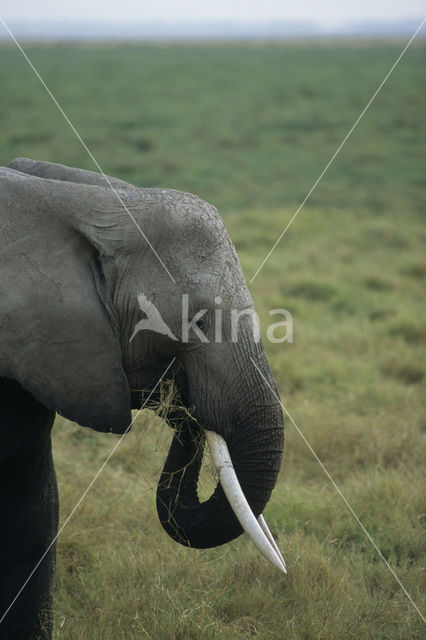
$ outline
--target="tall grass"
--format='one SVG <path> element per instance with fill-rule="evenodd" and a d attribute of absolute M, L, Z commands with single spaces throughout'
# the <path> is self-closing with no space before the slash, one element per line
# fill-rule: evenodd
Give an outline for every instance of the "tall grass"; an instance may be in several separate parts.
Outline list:
<path fill-rule="evenodd" d="M 422 217 L 421 85 L 424 80 L 423 42 L 410 49 L 251 287 L 264 335 L 271 308 L 286 307 L 294 317 L 294 344 L 265 345 L 283 403 L 420 610 L 424 602 L 424 491 L 425 377 L 424 228 Z M 421 639 L 425 631 L 420 616 L 322 470 L 289 418 L 282 472 L 265 513 L 289 566 L 285 578 L 266 563 L 243 537 L 222 548 L 200 551 L 179 547 L 164 534 L 155 513 L 155 488 L 172 433 L 151 411 L 143 411 L 58 540 L 55 610 L 57 640 L 205 639 L 286 638 L 297 640 Z M 401 49 L 400 43 L 262 45 L 30 47 L 30 56 L 105 171 L 142 185 L 168 186 L 193 191 L 219 205 L 249 281 Z M 0 62 L 2 136 L 0 156 L 4 165 L 15 156 L 24 155 L 92 168 L 86 156 L 14 48 L 2 47 Z M 116 442 L 116 437 L 95 433 L 58 418 L 53 433 L 63 521 L 67 516 Z M 204 492 L 212 479 L 206 469 Z"/>

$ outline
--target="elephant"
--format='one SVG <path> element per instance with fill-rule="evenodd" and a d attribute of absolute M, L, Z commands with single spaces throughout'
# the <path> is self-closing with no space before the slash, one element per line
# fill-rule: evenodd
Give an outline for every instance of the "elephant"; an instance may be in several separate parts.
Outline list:
<path fill-rule="evenodd" d="M 162 527 L 178 543 L 198 549 L 225 544 L 247 530 L 255 543 L 276 566 L 285 572 L 284 562 L 262 515 L 276 482 L 284 447 L 284 426 L 282 409 L 263 345 L 253 329 L 253 303 L 233 245 L 217 209 L 194 195 L 170 189 L 140 188 L 111 176 L 48 162 L 19 158 L 0 170 L 0 464 L 0 550 L 2 583 L 0 587 L 0 638 L 50 639 L 52 635 L 52 583 L 55 565 L 55 545 L 58 528 L 58 495 L 51 445 L 51 430 L 56 414 L 100 432 L 127 433 L 132 423 L 132 411 L 159 397 L 159 380 L 174 381 L 180 405 L 167 413 L 166 420 L 175 431 L 157 489 L 157 510 Z M 207 439 L 220 479 L 210 498 L 200 503 L 196 486 Z M 147 305 L 154 310 L 168 330 L 156 330 L 155 324 L 141 322 L 151 317 Z M 232 312 L 238 314 L 238 340 L 231 339 Z M 182 300 L 186 301 L 189 322 L 183 321 Z M 215 320 L 220 316 L 221 340 L 217 340 Z"/>

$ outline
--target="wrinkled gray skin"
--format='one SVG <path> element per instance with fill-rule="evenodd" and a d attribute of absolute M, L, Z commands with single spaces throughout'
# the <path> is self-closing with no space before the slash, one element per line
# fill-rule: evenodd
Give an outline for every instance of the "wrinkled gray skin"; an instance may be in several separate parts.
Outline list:
<path fill-rule="evenodd" d="M 176 358 L 166 377 L 175 379 L 183 404 L 192 409 L 197 423 L 182 418 L 178 411 L 168 416 L 169 424 L 177 429 L 157 491 L 157 508 L 163 527 L 177 542 L 198 548 L 220 545 L 242 533 L 219 484 L 209 501 L 200 504 L 197 495 L 197 479 L 202 456 L 203 427 L 219 433 L 226 440 L 241 486 L 256 517 L 263 511 L 275 483 L 283 450 L 283 424 L 280 406 L 250 360 L 254 359 L 275 392 L 275 387 L 261 343 L 254 343 L 250 318 L 241 319 L 238 344 L 230 343 L 230 309 L 253 307 L 234 248 L 215 208 L 192 195 L 170 190 L 137 188 L 111 177 L 115 189 L 177 282 L 171 279 L 103 176 L 95 173 L 43 162 L 18 158 L 0 172 L 0 506 L 1 510 L 0 553 L 1 569 L 0 618 L 57 533 L 58 498 L 49 436 L 55 413 L 97 430 L 122 434 L 131 424 L 131 409 L 141 405 L 145 395 L 137 390 L 152 390 L 169 363 Z M 51 638 L 51 587 L 55 551 L 53 545 L 0 625 L 0 638 Z M 136 298 L 140 292 L 153 302 L 176 337 L 181 335 L 181 293 L 189 293 L 191 319 L 200 308 L 210 309 L 203 330 L 211 342 L 203 345 L 192 331 L 188 345 L 152 331 L 141 331 L 128 343 L 136 324 L 143 317 Z M 214 343 L 213 312 L 222 306 L 224 343 Z M 216 295 L 223 299 L 221 306 L 214 303 Z"/>

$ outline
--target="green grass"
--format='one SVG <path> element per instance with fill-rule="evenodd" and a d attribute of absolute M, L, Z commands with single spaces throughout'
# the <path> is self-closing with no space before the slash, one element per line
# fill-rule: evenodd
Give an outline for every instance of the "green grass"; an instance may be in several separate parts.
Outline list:
<path fill-rule="evenodd" d="M 424 85 L 424 43 L 420 40 L 407 53 L 251 287 L 265 335 L 270 308 L 286 307 L 294 317 L 294 344 L 266 345 L 283 403 L 417 605 L 424 611 L 425 498 L 423 469 L 425 456 L 425 276 L 423 207 L 424 157 L 421 90 Z M 57 640 L 175 639 L 240 640 L 250 638 L 406 640 L 424 638 L 424 623 L 341 499 L 288 418 L 283 470 L 265 513 L 289 566 L 288 577 L 282 577 L 259 556 L 244 536 L 225 547 L 204 551 L 188 550 L 171 542 L 161 529 L 155 513 L 155 488 L 172 433 L 149 411 L 143 412 L 59 538 L 55 609 Z M 128 46 L 35 46 L 28 49 L 32 60 L 105 171 L 142 185 L 172 187 L 192 191 L 219 206 L 240 257 L 246 277 L 250 279 L 401 50 L 401 42 L 341 44 Z M 1 47 L 0 164 L 22 155 L 93 168 L 89 159 L 17 51 L 11 47 Z M 58 418 L 53 439 L 61 497 L 61 513 L 63 522 L 110 451 L 117 438 L 92 432 Z"/>

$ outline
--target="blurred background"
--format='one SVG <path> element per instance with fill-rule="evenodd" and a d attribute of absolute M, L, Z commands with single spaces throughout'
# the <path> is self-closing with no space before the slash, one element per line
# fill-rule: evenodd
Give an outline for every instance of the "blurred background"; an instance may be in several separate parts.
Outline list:
<path fill-rule="evenodd" d="M 276 1 L 194 2 L 104 2 L 75 0 L 72 4 L 3 0 L 0 14 L 104 171 L 141 186 L 167 187 L 193 192 L 219 207 L 239 256 L 246 278 L 250 280 L 422 20 L 423 3 L 412 1 L 379 3 L 303 2 L 292 5 Z M 284 307 L 294 315 L 294 343 L 264 345 L 285 406 L 354 509 L 418 607 L 422 609 L 424 543 L 425 335 L 424 122 L 425 32 L 423 27 L 251 286 L 264 335 L 271 309 Z M 352 516 L 288 418 L 282 473 L 265 513 L 290 568 L 284 580 L 241 538 L 224 548 L 200 551 L 179 548 L 164 535 L 155 513 L 155 487 L 170 441 L 169 429 L 151 412 L 145 410 L 59 538 L 56 595 L 56 639 L 208 639 L 283 638 L 314 640 L 423 638 L 423 620 Z M 96 169 L 6 29 L 0 23 L 0 165 L 22 156 Z M 62 520 L 66 518 L 113 446 L 116 437 L 92 432 L 58 417 L 54 437 Z M 204 477 L 206 493 L 212 480 L 208 462 Z"/>

